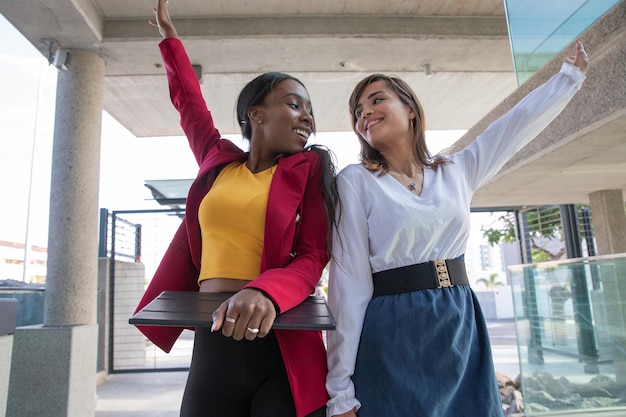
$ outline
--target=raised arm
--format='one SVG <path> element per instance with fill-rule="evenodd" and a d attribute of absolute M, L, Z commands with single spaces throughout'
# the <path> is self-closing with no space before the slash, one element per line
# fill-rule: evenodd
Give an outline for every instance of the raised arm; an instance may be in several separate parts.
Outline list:
<path fill-rule="evenodd" d="M 530 142 L 554 120 L 564 109 L 581 87 L 585 77 L 584 73 L 587 69 L 589 61 L 581 41 L 576 42 L 575 55 L 568 57 L 569 63 L 563 63 L 561 70 L 542 85 L 533 90 L 505 114 L 490 124 L 488 128 L 463 150 L 456 155 L 456 162 L 463 166 L 470 185 L 474 190 L 493 177 L 512 156 Z"/>
<path fill-rule="evenodd" d="M 159 44 L 167 75 L 171 100 L 180 115 L 180 122 L 198 164 L 202 162 L 211 148 L 219 142 L 221 136 L 214 124 L 212 116 L 205 103 L 196 74 L 169 15 L 167 0 L 158 0 L 157 6 L 154 10 L 155 18 L 148 21 L 150 24 L 158 28 L 161 34 L 165 39 Z"/>

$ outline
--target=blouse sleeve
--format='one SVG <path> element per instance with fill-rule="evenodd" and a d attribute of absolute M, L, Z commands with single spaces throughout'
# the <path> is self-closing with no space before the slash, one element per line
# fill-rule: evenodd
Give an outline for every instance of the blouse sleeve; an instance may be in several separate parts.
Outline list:
<path fill-rule="evenodd" d="M 338 178 L 338 185 L 341 202 L 341 211 L 337 227 L 333 234 L 333 246 L 330 267 L 328 299 L 329 306 L 337 322 L 336 330 L 327 332 L 328 355 L 327 357 L 329 372 L 327 376 L 326 388 L 330 398 L 328 402 L 328 415 L 345 413 L 355 407 L 360 407 L 360 402 L 356 399 L 354 386 L 351 377 L 354 371 L 358 346 L 366 310 L 373 293 L 372 275 L 369 259 L 369 245 L 367 215 L 359 194 L 353 187 L 350 180 L 340 174 Z"/>
<path fill-rule="evenodd" d="M 220 134 L 213 121 L 211 113 L 208 109 L 202 95 L 200 85 L 192 65 L 181 41 L 176 38 L 166 38 L 159 45 L 167 75 L 171 101 L 180 115 L 180 122 L 196 160 L 200 164 L 213 146 L 219 142 Z"/>
<path fill-rule="evenodd" d="M 463 150 L 454 157 L 455 162 L 463 164 L 469 185 L 475 190 L 493 177 L 512 156 L 532 140 L 559 115 L 582 85 L 585 78 L 582 72 L 575 66 L 568 63 L 564 63 L 559 73 L 531 92 L 504 115 L 490 124 L 488 128 Z"/>

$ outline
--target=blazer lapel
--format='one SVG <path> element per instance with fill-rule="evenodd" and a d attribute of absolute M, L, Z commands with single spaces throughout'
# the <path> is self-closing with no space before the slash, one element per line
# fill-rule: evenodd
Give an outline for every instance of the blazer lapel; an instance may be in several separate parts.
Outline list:
<path fill-rule="evenodd" d="M 289 255 L 291 251 L 294 239 L 296 226 L 296 215 L 305 190 L 310 169 L 308 160 L 300 153 L 280 159 L 270 187 L 266 217 L 264 241 L 261 269 L 261 273 L 269 268 L 285 266 L 289 261 Z"/>

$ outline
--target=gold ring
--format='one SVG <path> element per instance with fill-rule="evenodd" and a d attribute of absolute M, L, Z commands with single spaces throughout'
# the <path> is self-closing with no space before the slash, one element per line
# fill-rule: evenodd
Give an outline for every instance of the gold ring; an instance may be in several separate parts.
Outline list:
<path fill-rule="evenodd" d="M 236 321 L 236 319 L 232 318 L 226 316 L 225 319 L 225 321 L 231 323 L 235 323 Z"/>
<path fill-rule="evenodd" d="M 247 327 L 247 330 L 252 333 L 255 334 L 259 333 L 260 329 L 256 328 L 253 328 Z"/>

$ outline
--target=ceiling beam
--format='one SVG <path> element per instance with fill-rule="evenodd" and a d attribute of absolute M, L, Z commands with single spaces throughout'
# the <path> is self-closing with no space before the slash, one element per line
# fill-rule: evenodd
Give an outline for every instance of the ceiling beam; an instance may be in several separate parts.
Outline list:
<path fill-rule="evenodd" d="M 357 16 L 351 15 L 331 16 L 276 16 L 200 18 L 173 18 L 180 37 L 209 39 L 237 38 L 290 37 L 299 38 L 322 37 L 356 38 L 371 37 L 379 38 L 398 37 L 426 39 L 449 38 L 508 38 L 506 19 L 502 17 L 434 17 L 412 16 Z M 155 37 L 155 29 L 146 23 L 146 19 L 118 20 L 105 20 L 103 41 L 117 42 L 133 40 L 151 39 Z"/>

